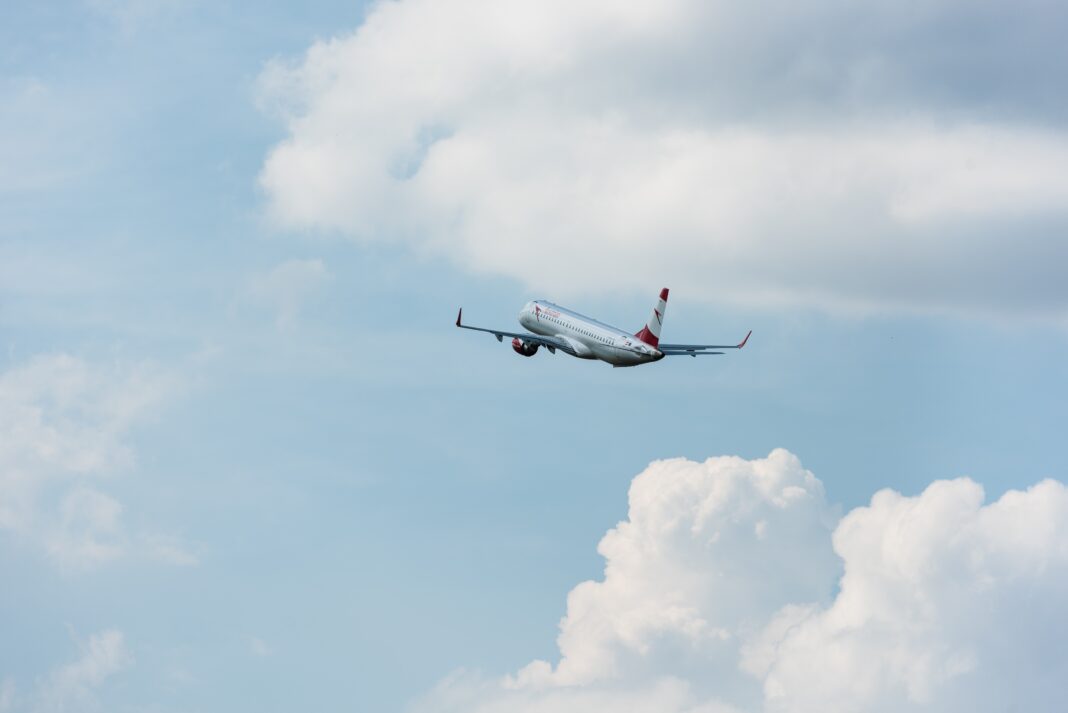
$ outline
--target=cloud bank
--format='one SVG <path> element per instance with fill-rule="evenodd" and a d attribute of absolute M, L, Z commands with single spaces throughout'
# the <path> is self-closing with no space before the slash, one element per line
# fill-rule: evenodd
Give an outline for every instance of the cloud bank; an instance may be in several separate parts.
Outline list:
<path fill-rule="evenodd" d="M 1068 9 L 1036 0 L 1015 4 L 938 0 L 919 6 L 879 1 L 858 8 L 837 2 L 746 4 L 679 0 L 657 3 L 404 0 L 373 5 L 364 23 L 350 35 L 314 44 L 300 61 L 271 63 L 261 78 L 263 103 L 285 116 L 289 136 L 272 149 L 259 176 L 272 218 L 281 227 L 339 232 L 359 240 L 397 242 L 424 254 L 445 255 L 471 271 L 512 276 L 536 288 L 561 293 L 652 289 L 668 283 L 698 298 L 761 305 L 791 304 L 841 310 L 931 310 L 1062 319 L 1068 312 L 1068 287 L 1055 267 L 1068 259 L 1068 104 L 1055 69 L 1068 61 L 1061 35 Z"/>
<path fill-rule="evenodd" d="M 628 519 L 607 533 L 598 547 L 606 562 L 603 580 L 581 583 L 571 591 L 560 627 L 558 662 L 537 661 L 497 681 L 460 671 L 413 706 L 419 713 L 561 712 L 598 710 L 660 713 L 871 711 L 1059 710 L 1068 669 L 1067 625 L 1062 606 L 1068 595 L 1068 487 L 1048 479 L 1024 491 L 1012 491 L 985 505 L 982 487 L 967 478 L 936 482 L 913 498 L 886 489 L 839 520 L 826 501 L 820 482 L 790 453 L 778 449 L 764 459 L 711 458 L 702 463 L 679 459 L 655 462 L 632 481 Z"/>

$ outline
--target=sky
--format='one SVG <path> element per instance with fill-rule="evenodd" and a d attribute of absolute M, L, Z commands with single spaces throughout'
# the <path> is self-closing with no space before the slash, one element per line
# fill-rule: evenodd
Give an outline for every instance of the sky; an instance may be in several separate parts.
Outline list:
<path fill-rule="evenodd" d="M 1068 594 L 1068 331 L 1068 101 L 1060 88 L 1068 10 L 1054 2 L 783 3 L 400 0 L 387 3 L 238 4 L 172 0 L 5 3 L 0 25 L 0 711 L 375 711 L 413 713 L 586 710 L 683 712 L 1056 710 L 1067 666 L 1063 604 Z M 543 297 L 636 332 L 664 285 L 671 288 L 664 340 L 731 342 L 754 330 L 746 349 L 713 360 L 673 359 L 631 370 L 544 354 L 525 360 L 487 336 L 454 329 L 457 307 L 473 325 L 511 329 L 524 302 Z"/>

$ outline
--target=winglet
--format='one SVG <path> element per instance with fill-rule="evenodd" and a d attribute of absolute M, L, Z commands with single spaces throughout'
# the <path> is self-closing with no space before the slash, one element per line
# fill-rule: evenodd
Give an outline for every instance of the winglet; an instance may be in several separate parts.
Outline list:
<path fill-rule="evenodd" d="M 747 334 L 745 338 L 737 345 L 737 348 L 741 349 L 745 346 L 748 339 L 752 333 L 751 329 Z"/>
<path fill-rule="evenodd" d="M 462 315 L 462 306 L 459 310 L 456 322 L 456 326 L 458 327 L 462 327 L 461 321 Z"/>

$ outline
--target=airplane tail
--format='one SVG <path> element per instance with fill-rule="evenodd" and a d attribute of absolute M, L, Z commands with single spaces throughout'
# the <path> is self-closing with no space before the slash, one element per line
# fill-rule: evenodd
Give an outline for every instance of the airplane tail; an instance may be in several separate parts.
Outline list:
<path fill-rule="evenodd" d="M 658 347 L 662 324 L 665 312 L 669 292 L 668 288 L 663 288 L 660 292 L 659 299 L 655 308 L 646 325 L 635 336 L 644 343 L 655 348 Z"/>

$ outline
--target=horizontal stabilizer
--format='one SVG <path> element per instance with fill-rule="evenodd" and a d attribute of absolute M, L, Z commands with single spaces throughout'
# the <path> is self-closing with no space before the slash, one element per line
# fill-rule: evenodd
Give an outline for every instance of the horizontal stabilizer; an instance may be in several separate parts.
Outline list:
<path fill-rule="evenodd" d="M 742 341 L 735 345 L 707 345 L 685 344 L 660 344 L 659 349 L 666 354 L 669 352 L 677 352 L 681 351 L 686 352 L 722 349 L 740 349 L 745 346 L 753 330 L 750 330 Z"/>
<path fill-rule="evenodd" d="M 707 355 L 722 355 L 726 352 L 710 351 L 686 350 L 680 350 L 676 351 L 663 351 L 664 356 L 691 356 L 693 357 Z"/>

